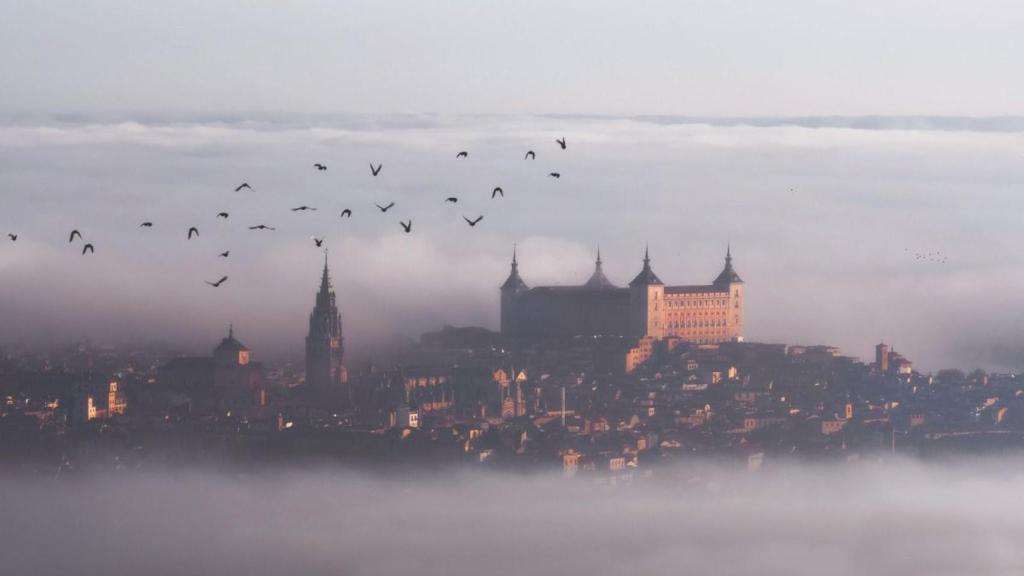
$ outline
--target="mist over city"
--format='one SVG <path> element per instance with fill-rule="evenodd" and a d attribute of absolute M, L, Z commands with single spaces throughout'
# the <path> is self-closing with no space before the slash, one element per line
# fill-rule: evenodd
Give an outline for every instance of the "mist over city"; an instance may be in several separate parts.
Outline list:
<path fill-rule="evenodd" d="M 1019 73 L 1024 12 L 1011 0 L 965 2 L 788 0 L 773 2 L 571 0 L 564 2 L 182 0 L 173 4 L 124 0 L 0 2 L 0 489 L 0 574 L 519 574 L 1010 575 L 1022 571 L 1024 447 L 1024 228 L 1024 81 Z"/>

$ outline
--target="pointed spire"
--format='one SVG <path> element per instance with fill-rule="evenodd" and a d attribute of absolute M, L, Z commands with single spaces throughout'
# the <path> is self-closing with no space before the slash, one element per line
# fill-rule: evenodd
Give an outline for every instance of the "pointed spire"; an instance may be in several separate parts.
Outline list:
<path fill-rule="evenodd" d="M 598 245 L 594 272 L 588 281 L 584 285 L 585 287 L 601 289 L 606 288 L 613 288 L 615 287 L 604 274 L 602 268 L 602 262 L 600 248 Z"/>
<path fill-rule="evenodd" d="M 510 269 L 510 273 L 506 281 L 501 287 L 502 290 L 510 289 L 511 290 L 524 290 L 528 288 L 524 281 L 520 277 L 518 272 L 517 247 L 515 243 L 514 243 L 512 260 Z"/>
<path fill-rule="evenodd" d="M 722 286 L 734 283 L 742 283 L 742 281 L 734 269 L 732 264 L 731 249 L 731 242 L 727 244 L 727 253 L 725 259 L 725 264 L 723 270 L 715 280 L 713 285 Z"/>
<path fill-rule="evenodd" d="M 645 250 L 643 262 L 643 269 L 634 279 L 629 285 L 648 285 L 663 284 L 651 268 L 649 253 L 649 244 L 645 244 Z"/>
<path fill-rule="evenodd" d="M 231 339 L 233 338 L 233 323 L 229 323 L 229 331 L 228 338 Z"/>

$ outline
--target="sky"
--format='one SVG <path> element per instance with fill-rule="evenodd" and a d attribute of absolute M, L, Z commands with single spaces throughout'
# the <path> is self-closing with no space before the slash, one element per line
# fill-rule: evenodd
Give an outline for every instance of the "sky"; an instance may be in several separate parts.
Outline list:
<path fill-rule="evenodd" d="M 1024 370 L 1020 266 L 1024 124 L 1024 80 L 1017 72 L 1024 15 L 1012 2 L 573 2 L 388 2 L 236 2 L 0 2 L 0 233 L 18 232 L 18 243 L 0 242 L 0 343 L 41 343 L 83 338 L 114 342 L 163 340 L 210 348 L 233 321 L 241 338 L 264 358 L 298 356 L 324 257 L 309 236 L 326 237 L 348 343 L 355 351 L 450 324 L 498 327 L 498 296 L 513 244 L 518 244 L 523 277 L 530 285 L 583 282 L 600 245 L 610 279 L 623 286 L 638 270 L 644 244 L 649 242 L 656 272 L 668 283 L 707 283 L 717 275 L 728 242 L 747 287 L 747 340 L 831 344 L 862 358 L 883 338 L 927 370 L 947 366 Z M 65 240 L 74 227 L 97 246 L 96 257 L 83 257 Z M 251 233 L 247 225 L 274 224 L 276 232 Z M 231 279 L 219 290 L 203 284 L 226 274 Z M 402 234 L 397 221 L 411 218 L 413 234 Z M 385 164 L 380 177 L 370 176 L 369 162 Z M 313 213 L 289 212 L 302 203 L 319 208 Z M 506 198 L 490 200 L 493 186 L 503 186 Z M 184 240 L 189 226 L 199 227 L 199 239 Z M 372 204 L 397 202 L 384 216 Z M 461 218 L 486 217 L 471 230 Z M 351 221 L 337 217 L 344 207 L 355 210 Z M 565 136 L 570 147 L 560 151 L 553 139 Z M 256 191 L 232 192 L 244 180 Z"/>
<path fill-rule="evenodd" d="M 170 113 L 243 115 L 253 113 L 511 113 L 743 115 L 1024 115 L 1024 80 L 1018 72 L 1024 16 L 1015 0 L 935 2 L 928 0 L 781 0 L 777 2 L 697 0 L 614 1 L 599 0 L 495 2 L 437 1 L 297 1 L 284 7 L 275 0 L 182 0 L 171 5 L 153 0 L 37 1 L 0 0 L 0 77 L 4 78 L 0 109 L 13 112 Z"/>
<path fill-rule="evenodd" d="M 928 574 L 937 576 L 1020 574 L 1024 556 L 1019 543 L 1024 534 L 1020 463 L 1005 459 L 939 466 L 905 462 L 811 466 L 795 464 L 753 473 L 695 462 L 633 487 L 567 479 L 556 475 L 408 472 L 372 475 L 334 467 L 248 474 L 180 468 L 161 473 L 83 474 L 48 483 L 7 473 L 1 477 L 0 551 L 10 571 L 45 576 L 73 573 L 132 574 L 377 574 L 472 575 L 563 574 L 570 576 L 604 573 L 762 575 L 771 576 Z"/>

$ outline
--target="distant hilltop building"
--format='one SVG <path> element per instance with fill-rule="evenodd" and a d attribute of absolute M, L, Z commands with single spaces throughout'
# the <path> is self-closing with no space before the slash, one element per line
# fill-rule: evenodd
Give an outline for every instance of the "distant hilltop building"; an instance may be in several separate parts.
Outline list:
<path fill-rule="evenodd" d="M 519 274 L 517 255 L 513 253 L 510 275 L 501 287 L 501 331 L 504 336 L 533 339 L 558 338 L 581 336 L 616 336 L 652 340 L 675 339 L 696 343 L 715 343 L 743 340 L 743 282 L 733 267 L 730 247 L 726 252 L 724 268 L 711 284 L 666 286 L 652 269 L 649 253 L 645 251 L 641 272 L 625 287 L 616 286 L 603 274 L 601 257 L 598 251 L 594 272 L 584 284 L 577 286 L 552 286 L 528 287 Z"/>
<path fill-rule="evenodd" d="M 321 397 L 335 395 L 342 391 L 342 385 L 347 383 L 347 373 L 343 365 L 344 349 L 341 318 L 336 303 L 336 296 L 331 284 L 326 254 L 320 287 L 316 297 L 315 306 L 309 317 L 309 330 L 306 340 L 305 354 L 306 374 L 305 380 L 308 390 L 314 395 Z"/>
<path fill-rule="evenodd" d="M 152 400 L 157 404 L 164 406 L 178 402 L 177 398 L 187 402 L 190 411 L 204 413 L 213 410 L 227 410 L 260 407 L 266 405 L 266 396 L 264 371 L 261 363 L 252 361 L 250 350 L 235 338 L 232 325 L 211 356 L 174 358 L 159 368 L 156 389 L 164 398 Z"/>

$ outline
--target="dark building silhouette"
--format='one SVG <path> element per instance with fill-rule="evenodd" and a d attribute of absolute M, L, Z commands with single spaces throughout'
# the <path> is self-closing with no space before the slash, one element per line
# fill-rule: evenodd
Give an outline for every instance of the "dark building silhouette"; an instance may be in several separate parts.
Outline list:
<path fill-rule="evenodd" d="M 266 404 L 265 378 L 262 363 L 252 361 L 250 350 L 234 337 L 233 327 L 229 327 L 229 333 L 217 346 L 210 357 L 184 357 L 172 359 L 158 369 L 158 383 L 154 390 L 160 398 L 152 398 L 154 405 L 165 408 L 167 404 L 187 402 L 190 410 L 201 413 L 213 410 L 237 410 L 262 407 Z"/>
<path fill-rule="evenodd" d="M 309 319 L 309 332 L 306 338 L 306 386 L 312 394 L 322 396 L 333 396 L 342 391 L 342 385 L 347 382 L 347 374 L 343 364 L 343 355 L 344 351 L 341 319 L 336 303 L 336 296 L 331 284 L 326 256 L 320 287 L 316 297 L 315 305 Z"/>
<path fill-rule="evenodd" d="M 666 286 L 652 269 L 649 253 L 645 251 L 642 270 L 626 287 L 615 286 L 604 274 L 599 252 L 593 274 L 584 284 L 577 286 L 546 286 L 529 288 L 520 276 L 517 257 L 514 251 L 510 275 L 501 287 L 501 331 L 503 335 L 527 339 L 560 338 L 582 336 L 610 336 L 660 340 L 668 337 L 698 343 L 713 343 L 743 340 L 743 282 L 732 266 L 731 249 L 727 249 L 724 268 L 714 281 L 709 285 Z"/>

